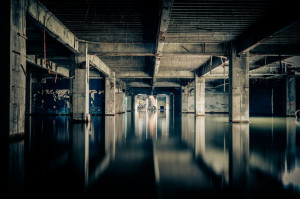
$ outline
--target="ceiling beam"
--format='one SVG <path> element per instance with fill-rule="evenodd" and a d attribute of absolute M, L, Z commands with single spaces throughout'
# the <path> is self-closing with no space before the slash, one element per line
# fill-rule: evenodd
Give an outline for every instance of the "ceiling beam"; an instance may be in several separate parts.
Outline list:
<path fill-rule="evenodd" d="M 176 87 L 180 88 L 180 83 L 172 82 L 155 82 L 153 85 L 153 87 Z M 150 88 L 152 87 L 151 84 L 144 82 L 130 82 L 125 85 L 128 87 L 145 87 Z"/>
<path fill-rule="evenodd" d="M 44 59 L 41 59 L 34 55 L 27 55 L 26 58 L 27 63 L 31 63 L 30 64 L 35 66 L 39 68 L 47 70 L 49 74 L 56 74 L 60 75 L 64 77 L 69 77 L 69 69 L 62 67 L 55 63 L 51 61 L 47 60 L 47 62 L 46 63 Z"/>
<path fill-rule="evenodd" d="M 92 55 L 105 56 L 155 56 L 155 52 L 154 47 L 155 49 L 155 44 L 153 43 L 109 43 L 91 42 L 87 42 L 89 43 L 88 48 L 88 53 Z"/>
<path fill-rule="evenodd" d="M 124 72 L 120 72 L 116 71 L 116 78 L 124 79 L 125 78 L 152 78 L 152 75 L 151 77 L 148 73 L 141 71 L 136 71 Z"/>
<path fill-rule="evenodd" d="M 98 57 L 95 55 L 88 55 L 89 59 L 89 63 L 106 76 L 111 76 L 112 72 L 110 68 Z"/>
<path fill-rule="evenodd" d="M 167 31 L 169 24 L 171 11 L 173 4 L 174 0 L 163 0 L 162 5 L 160 16 L 160 22 L 159 29 L 157 37 L 156 51 L 155 53 L 156 55 L 154 65 L 153 79 L 153 83 L 155 82 L 155 78 L 158 73 L 161 60 L 160 62 L 160 60 L 162 56 L 163 46 L 164 48 L 165 35 L 164 35 Z"/>
<path fill-rule="evenodd" d="M 208 73 L 214 69 L 219 66 L 224 66 L 227 59 L 222 57 L 211 56 L 211 58 L 207 61 L 195 71 L 196 73 L 199 77 L 204 75 Z"/>
<path fill-rule="evenodd" d="M 180 88 L 181 87 L 180 83 L 174 82 L 156 82 L 152 85 L 155 87 L 175 87 Z"/>
<path fill-rule="evenodd" d="M 239 36 L 236 41 L 237 51 L 238 54 L 244 54 L 248 52 L 256 47 L 261 44 L 269 38 L 286 30 L 298 23 L 299 23 L 300 15 L 296 1 L 288 1 L 283 3 L 279 1 L 279 4 L 274 6 L 274 7 L 271 11 L 267 13 L 259 20 L 252 26 Z"/>
<path fill-rule="evenodd" d="M 164 46 L 163 51 L 163 55 L 202 55 L 221 56 L 225 56 L 229 54 L 231 47 L 230 49 L 230 44 L 226 43 L 221 44 L 217 44 L 207 43 L 209 44 L 204 43 L 198 44 L 178 43 L 166 43 Z"/>
<path fill-rule="evenodd" d="M 250 64 L 250 69 L 249 69 L 250 71 L 273 63 L 281 60 L 284 60 L 290 57 L 284 56 L 266 56 L 262 58 L 255 61 L 251 63 Z"/>
<path fill-rule="evenodd" d="M 160 71 L 156 76 L 156 78 L 178 78 L 187 79 L 194 78 L 194 73 L 190 71 Z"/>
<path fill-rule="evenodd" d="M 250 51 L 250 56 L 300 56 L 300 45 L 298 44 L 261 44 Z"/>
<path fill-rule="evenodd" d="M 44 29 L 45 27 L 45 31 L 54 38 L 65 46 L 70 50 L 75 53 L 78 52 L 78 41 L 75 35 L 58 20 L 47 8 L 38 1 L 36 0 L 29 0 L 28 5 L 28 14 L 32 17 L 37 21 L 39 26 Z"/>

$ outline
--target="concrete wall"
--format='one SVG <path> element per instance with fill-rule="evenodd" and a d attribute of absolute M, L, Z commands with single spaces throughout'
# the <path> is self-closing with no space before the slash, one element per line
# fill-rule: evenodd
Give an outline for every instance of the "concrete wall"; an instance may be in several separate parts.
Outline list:
<path fill-rule="evenodd" d="M 71 110 L 71 103 L 70 92 L 69 87 L 70 89 L 70 83 L 69 79 L 57 79 L 56 84 L 53 79 L 47 79 L 43 82 L 37 82 L 33 79 L 32 88 L 32 114 L 70 114 Z M 95 114 L 100 115 L 104 114 L 104 79 L 89 79 L 89 114 Z"/>
<path fill-rule="evenodd" d="M 228 113 L 229 109 L 229 102 L 228 93 L 213 91 L 206 91 L 205 94 L 205 112 L 212 113 Z"/>
<path fill-rule="evenodd" d="M 104 105 L 105 101 L 104 86 L 104 79 L 90 79 L 89 82 L 90 83 L 89 90 L 89 97 L 90 101 L 89 110 L 90 114 L 104 114 Z"/>
<path fill-rule="evenodd" d="M 182 106 L 181 104 L 182 112 L 185 113 L 191 113 L 195 112 L 195 92 L 194 87 L 182 87 L 182 91 L 181 95 L 182 101 Z"/>
<path fill-rule="evenodd" d="M 274 115 L 277 116 L 285 116 L 286 112 L 286 80 L 284 79 L 280 80 L 275 80 L 270 84 L 272 84 L 273 92 L 273 105 Z"/>
<path fill-rule="evenodd" d="M 266 80 L 265 80 L 254 79 L 250 80 L 250 91 L 249 95 L 250 99 L 250 115 L 272 115 L 272 90 L 271 83 Z"/>
<path fill-rule="evenodd" d="M 57 79 L 56 84 L 54 79 L 47 79 L 43 82 L 33 82 L 32 85 L 32 113 L 35 114 L 69 114 L 70 112 L 70 92 L 69 88 L 70 86 L 69 82 L 69 79 Z"/>
<path fill-rule="evenodd" d="M 165 110 L 166 108 L 166 96 L 162 96 L 158 95 L 157 98 L 157 109 L 160 110 L 162 106 L 162 110 Z"/>

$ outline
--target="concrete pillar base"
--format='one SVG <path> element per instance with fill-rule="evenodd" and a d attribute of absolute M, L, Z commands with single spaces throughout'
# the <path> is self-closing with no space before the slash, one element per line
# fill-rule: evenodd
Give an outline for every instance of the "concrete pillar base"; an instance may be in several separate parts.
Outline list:
<path fill-rule="evenodd" d="M 182 114 L 194 114 L 194 112 L 182 112 Z"/>
<path fill-rule="evenodd" d="M 17 133 L 9 135 L 9 142 L 17 141 L 24 138 L 25 133 L 23 132 L 19 133 Z"/>
<path fill-rule="evenodd" d="M 105 114 L 105 116 L 115 116 L 115 114 Z"/>
<path fill-rule="evenodd" d="M 234 123 L 249 123 L 249 121 L 247 120 L 229 120 L 229 122 Z"/>
<path fill-rule="evenodd" d="M 73 116 L 72 121 L 75 122 L 87 123 L 91 121 L 91 119 L 90 114 L 73 114 Z"/>

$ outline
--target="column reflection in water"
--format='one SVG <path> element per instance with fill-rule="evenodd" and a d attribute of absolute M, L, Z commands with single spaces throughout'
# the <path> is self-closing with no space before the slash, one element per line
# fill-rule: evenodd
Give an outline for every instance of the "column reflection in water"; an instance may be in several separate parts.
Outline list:
<path fill-rule="evenodd" d="M 295 169 L 296 159 L 296 127 L 295 118 L 286 118 L 286 128 L 287 140 L 286 149 L 285 166 L 285 170 L 288 172 L 290 172 L 294 170 Z"/>
<path fill-rule="evenodd" d="M 115 117 L 115 135 L 116 135 L 115 139 L 116 143 L 122 143 L 124 139 L 125 135 L 124 132 L 125 134 L 125 114 L 117 114 Z"/>
<path fill-rule="evenodd" d="M 74 123 L 72 126 L 72 157 L 73 167 L 75 172 L 79 178 L 78 180 L 85 183 L 81 186 L 82 188 L 88 184 L 89 178 L 89 135 L 90 123 Z"/>
<path fill-rule="evenodd" d="M 249 157 L 249 124 L 232 123 L 231 126 L 231 139 L 229 157 L 229 169 L 230 175 L 229 182 L 232 189 L 234 191 L 240 192 L 244 194 L 247 194 L 248 187 Z"/>
<path fill-rule="evenodd" d="M 169 126 L 170 120 L 169 115 L 169 111 L 160 111 L 158 112 L 157 113 L 157 135 L 161 136 L 159 137 L 164 137 L 169 135 L 169 129 L 170 131 Z"/>
<path fill-rule="evenodd" d="M 114 116 L 105 116 L 105 152 L 107 155 L 108 153 L 111 158 L 111 159 L 115 159 L 116 141 L 116 125 L 115 120 L 116 122 L 116 117 Z"/>
<path fill-rule="evenodd" d="M 182 132 L 181 136 L 182 141 L 184 141 L 191 149 L 195 149 L 195 118 L 194 114 L 182 114 L 182 123 L 181 121 L 182 127 Z"/>
<path fill-rule="evenodd" d="M 9 184 L 8 182 L 9 189 L 9 193 L 13 193 L 13 195 L 20 195 L 24 194 L 24 140 L 20 140 L 22 141 L 17 141 L 9 144 L 9 174 L 8 178 Z"/>
<path fill-rule="evenodd" d="M 197 157 L 201 155 L 203 157 L 205 154 L 205 117 L 203 116 L 197 116 L 195 119 L 195 157 Z"/>
<path fill-rule="evenodd" d="M 153 139 L 157 139 L 157 112 L 153 112 L 152 111 L 148 112 L 148 131 L 149 137 Z"/>
<path fill-rule="evenodd" d="M 297 150 L 296 141 L 296 135 L 297 125 L 296 127 L 297 120 L 294 118 L 286 118 L 286 139 L 287 143 L 286 144 L 285 159 L 284 166 L 284 170 L 282 173 L 282 178 L 283 184 L 287 186 L 292 185 L 296 191 L 297 189 L 299 193 L 300 191 L 300 182 L 299 178 L 300 174 L 300 164 L 299 166 L 300 159 L 296 157 L 298 156 L 296 154 Z"/>
<path fill-rule="evenodd" d="M 143 137 L 147 135 L 145 135 L 147 125 L 145 124 L 147 124 L 146 120 L 146 116 L 147 112 L 145 111 L 135 111 L 134 114 L 134 130 L 135 136 L 143 138 Z"/>

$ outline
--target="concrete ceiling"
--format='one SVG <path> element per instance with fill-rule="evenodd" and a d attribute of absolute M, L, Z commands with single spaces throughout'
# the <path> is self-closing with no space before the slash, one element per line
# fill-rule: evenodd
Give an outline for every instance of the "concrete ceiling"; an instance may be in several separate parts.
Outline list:
<path fill-rule="evenodd" d="M 149 84 L 164 81 L 181 83 L 182 79 L 191 78 L 189 73 L 209 65 L 213 66 L 210 71 L 221 64 L 220 56 L 228 58 L 232 43 L 236 44 L 240 53 L 249 52 L 251 57 L 250 68 L 257 68 L 295 56 L 300 55 L 300 33 L 299 12 L 294 1 L 284 0 L 179 0 L 75 0 L 71 1 L 51 0 L 39 0 L 42 4 L 76 36 L 78 40 L 83 40 L 89 42 L 89 53 L 97 56 L 111 69 L 116 72 L 116 76 L 127 82 L 141 82 Z M 53 41 L 49 40 L 49 53 L 53 51 L 52 59 L 66 65 L 72 61 L 73 57 Z M 39 30 L 33 28 L 32 21 L 28 27 L 29 48 L 28 53 L 39 54 L 36 49 L 40 49 L 38 41 L 42 41 Z"/>

